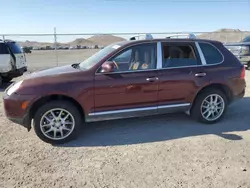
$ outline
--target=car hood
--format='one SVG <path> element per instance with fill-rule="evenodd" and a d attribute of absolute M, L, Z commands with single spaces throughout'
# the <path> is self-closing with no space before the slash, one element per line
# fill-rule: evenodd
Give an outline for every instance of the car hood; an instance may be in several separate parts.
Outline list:
<path fill-rule="evenodd" d="M 63 66 L 47 69 L 43 70 L 31 73 L 31 74 L 26 75 L 25 79 L 31 79 L 35 78 L 51 76 L 55 76 L 68 73 L 78 72 L 81 70 L 76 68 L 75 68 L 71 65 L 65 65 L 67 66 Z"/>

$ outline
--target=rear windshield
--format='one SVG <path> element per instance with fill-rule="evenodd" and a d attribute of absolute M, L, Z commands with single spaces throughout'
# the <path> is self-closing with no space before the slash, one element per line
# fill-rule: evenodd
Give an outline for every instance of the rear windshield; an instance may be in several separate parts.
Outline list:
<path fill-rule="evenodd" d="M 8 46 L 14 54 L 18 54 L 23 52 L 22 51 L 20 47 L 15 43 L 13 42 L 9 42 L 11 43 L 7 43 Z"/>

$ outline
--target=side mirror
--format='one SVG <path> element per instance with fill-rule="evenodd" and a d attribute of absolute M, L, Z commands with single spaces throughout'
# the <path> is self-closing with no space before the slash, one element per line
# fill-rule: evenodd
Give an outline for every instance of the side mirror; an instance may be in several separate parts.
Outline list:
<path fill-rule="evenodd" d="M 101 72 L 105 72 L 103 73 L 109 72 L 113 72 L 114 71 L 114 67 L 115 67 L 113 62 L 111 61 L 107 61 L 102 64 L 102 68 Z"/>

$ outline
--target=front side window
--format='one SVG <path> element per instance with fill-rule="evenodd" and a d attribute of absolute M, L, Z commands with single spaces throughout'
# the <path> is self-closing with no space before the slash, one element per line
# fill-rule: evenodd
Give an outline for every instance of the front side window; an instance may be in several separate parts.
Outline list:
<path fill-rule="evenodd" d="M 197 62 L 195 54 L 192 46 L 183 44 L 177 45 L 179 44 L 172 44 L 166 43 L 168 44 L 163 44 L 163 63 L 162 67 L 165 68 L 174 68 L 190 66 L 196 66 L 197 64 Z"/>
<path fill-rule="evenodd" d="M 223 57 L 221 53 L 219 52 L 217 48 L 216 48 L 212 45 L 208 43 L 199 43 L 200 47 L 202 51 L 207 64 L 211 65 L 212 64 L 217 64 L 223 61 Z"/>
<path fill-rule="evenodd" d="M 120 47 L 120 45 L 116 45 L 112 44 L 102 49 L 96 53 L 85 60 L 79 64 L 79 67 L 84 70 L 90 69 L 91 68 L 99 62 L 106 56 L 113 52 L 118 48 Z"/>
<path fill-rule="evenodd" d="M 9 54 L 8 50 L 5 44 L 4 43 L 0 43 L 0 54 Z"/>
<path fill-rule="evenodd" d="M 113 57 L 110 58 L 109 61 L 114 63 L 115 64 L 115 68 L 112 72 L 136 71 L 141 70 L 147 70 L 154 69 L 156 68 L 157 58 L 157 48 L 156 43 L 152 44 L 142 44 L 131 47 L 129 47 Z"/>

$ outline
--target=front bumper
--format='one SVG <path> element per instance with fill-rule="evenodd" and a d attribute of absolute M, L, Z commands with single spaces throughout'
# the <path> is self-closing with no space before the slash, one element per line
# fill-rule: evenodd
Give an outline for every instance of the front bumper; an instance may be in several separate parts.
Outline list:
<path fill-rule="evenodd" d="M 4 110 L 5 114 L 8 119 L 16 124 L 18 124 L 23 126 L 28 129 L 28 132 L 31 128 L 31 119 L 29 116 L 29 108 L 30 110 L 31 101 L 34 97 L 35 96 L 27 95 L 23 95 L 13 94 L 9 96 L 5 93 L 3 97 Z M 23 102 L 27 102 L 28 104 L 28 105 L 24 110 L 22 107 Z"/>

